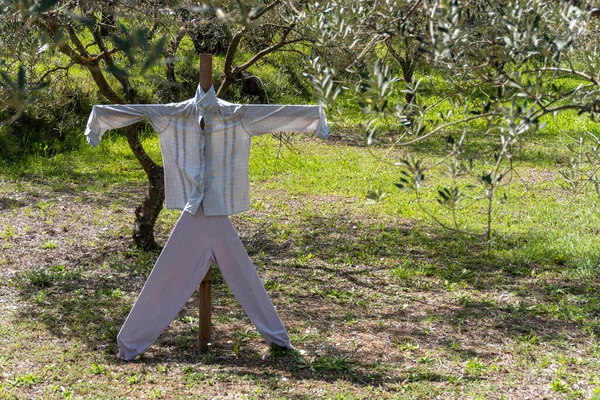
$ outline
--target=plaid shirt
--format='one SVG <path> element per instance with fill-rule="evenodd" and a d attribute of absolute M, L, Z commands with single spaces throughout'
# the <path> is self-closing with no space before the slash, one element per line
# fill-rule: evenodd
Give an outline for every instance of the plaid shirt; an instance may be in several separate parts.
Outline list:
<path fill-rule="evenodd" d="M 205 215 L 209 216 L 234 214 L 250 209 L 249 196 L 248 167 L 251 138 L 257 135 L 276 132 L 300 132 L 315 131 L 318 137 L 326 139 L 330 130 L 321 106 L 305 105 L 247 105 L 233 104 L 217 98 L 213 87 L 206 93 L 198 86 L 195 97 L 184 102 L 159 105 L 95 105 L 88 120 L 85 134 L 89 143 L 97 147 L 105 131 L 130 125 L 146 118 L 158 134 L 165 173 L 166 208 L 184 210 L 194 214 L 202 201 Z M 199 125 L 204 119 L 204 131 Z"/>

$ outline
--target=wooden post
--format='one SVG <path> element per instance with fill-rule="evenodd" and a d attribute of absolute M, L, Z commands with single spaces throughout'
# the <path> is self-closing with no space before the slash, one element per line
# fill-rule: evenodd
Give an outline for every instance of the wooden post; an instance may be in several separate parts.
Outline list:
<path fill-rule="evenodd" d="M 211 343 L 211 267 L 209 267 L 208 271 L 199 287 L 199 351 L 203 354 L 208 352 L 209 347 L 209 343 Z"/>
<path fill-rule="evenodd" d="M 200 85 L 203 91 L 207 92 L 213 84 L 212 77 L 212 54 L 200 54 Z"/>
<path fill-rule="evenodd" d="M 199 349 L 200 353 L 206 353 L 209 348 L 209 343 L 211 343 L 211 266 L 208 270 L 199 287 Z M 200 85 L 203 91 L 206 92 L 212 87 L 212 54 L 200 54 Z M 204 119 L 201 122 L 201 128 L 204 129 Z"/>

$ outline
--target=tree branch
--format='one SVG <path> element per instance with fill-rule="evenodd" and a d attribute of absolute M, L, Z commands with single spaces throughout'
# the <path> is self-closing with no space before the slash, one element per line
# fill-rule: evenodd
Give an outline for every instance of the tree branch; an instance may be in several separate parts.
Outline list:
<path fill-rule="evenodd" d="M 85 47 L 77 36 L 72 26 L 70 25 L 63 25 L 64 29 L 68 32 L 69 37 L 71 41 L 75 46 L 79 53 L 79 54 L 85 58 L 91 58 L 90 55 Z"/>
<path fill-rule="evenodd" d="M 64 66 L 59 66 L 51 69 L 45 72 L 39 80 L 38 79 L 37 85 L 38 85 L 43 81 L 45 80 L 47 76 L 57 71 L 62 70 L 67 70 L 76 63 L 73 61 L 71 61 L 68 65 Z"/>
<path fill-rule="evenodd" d="M 233 68 L 232 73 L 234 76 L 238 73 L 245 70 L 251 66 L 259 60 L 265 56 L 271 53 L 288 44 L 294 43 L 307 40 L 305 38 L 301 38 L 288 41 L 286 39 L 290 32 L 295 28 L 296 22 L 294 22 L 282 30 L 280 41 L 258 52 L 248 60 L 244 63 L 237 66 Z"/>
<path fill-rule="evenodd" d="M 251 66 L 263 57 L 277 50 L 286 45 L 299 42 L 307 40 L 304 38 L 298 38 L 300 39 L 289 40 L 291 41 L 280 42 L 267 48 L 262 50 L 254 55 L 254 56 L 244 63 L 235 67 L 233 71 L 234 76 L 237 73 L 245 70 Z"/>
<path fill-rule="evenodd" d="M 232 66 L 235 54 L 240 43 L 242 39 L 246 32 L 244 27 L 240 32 L 236 33 L 232 39 L 228 48 L 224 65 L 224 70 L 226 78 L 232 77 Z"/>
<path fill-rule="evenodd" d="M 232 68 L 234 58 L 238 47 L 242 39 L 246 32 L 246 26 L 233 36 L 233 37 L 228 47 L 225 59 L 224 70 L 225 78 L 221 84 L 217 92 L 217 96 L 222 96 L 227 91 L 228 87 L 232 84 L 234 80 Z"/>
<path fill-rule="evenodd" d="M 76 64 L 80 65 L 88 69 L 101 94 L 113 103 L 125 103 L 110 86 L 96 62 L 94 62 L 78 53 L 70 46 L 66 42 L 61 42 L 57 43 L 58 49 L 72 60 Z M 42 28 L 52 37 L 56 37 L 59 27 L 55 20 L 51 19 L 50 17 L 46 17 L 43 21 L 39 20 Z"/>
<path fill-rule="evenodd" d="M 390 34 L 388 33 L 388 29 L 385 29 L 384 32 L 376 33 L 373 37 L 356 58 L 353 63 L 346 68 L 350 68 L 354 65 L 361 59 L 376 45 L 389 38 Z M 396 18 L 389 23 L 393 25 L 405 23 L 408 19 L 417 8 L 421 4 L 422 0 L 417 0 L 404 16 Z"/>
<path fill-rule="evenodd" d="M 97 66 L 99 61 L 103 59 L 106 63 L 108 65 L 112 67 L 116 67 L 113 59 L 111 54 L 118 52 L 119 50 L 115 48 L 109 50 L 107 49 L 100 31 L 100 27 L 95 25 L 95 28 L 89 28 L 92 35 L 102 54 L 96 56 L 93 60 Z M 132 102 L 135 97 L 135 93 L 129 80 L 126 76 L 123 76 L 118 74 L 112 73 L 115 78 L 121 85 L 125 94 L 127 101 Z"/>
<path fill-rule="evenodd" d="M 556 67 L 544 67 L 540 68 L 537 68 L 533 70 L 526 70 L 521 73 L 551 72 L 561 72 L 571 74 L 582 78 L 590 81 L 597 85 L 598 85 L 598 81 L 594 78 L 582 72 L 572 69 Z"/>
<path fill-rule="evenodd" d="M 543 110 L 543 112 L 539 114 L 540 117 L 544 115 L 560 111 L 567 110 L 578 110 L 579 114 L 586 112 L 597 112 L 600 107 L 600 99 L 597 99 L 583 105 L 574 104 L 570 104 L 559 106 L 552 108 Z"/>
<path fill-rule="evenodd" d="M 385 42 L 385 44 L 389 52 L 392 56 L 397 61 L 399 62 L 402 68 L 404 68 L 406 62 L 405 58 L 400 55 L 393 47 L 391 41 L 391 37 L 389 37 Z"/>
<path fill-rule="evenodd" d="M 90 58 L 90 61 L 93 62 L 97 63 L 98 61 L 103 60 L 107 62 L 108 64 L 108 60 L 112 60 L 112 54 L 114 54 L 120 51 L 120 49 L 116 48 L 112 48 L 114 49 L 102 51 L 101 53 L 95 56 Z"/>
<path fill-rule="evenodd" d="M 249 18 L 251 22 L 256 20 L 269 11 L 277 5 L 281 3 L 281 0 L 275 0 L 253 16 Z"/>

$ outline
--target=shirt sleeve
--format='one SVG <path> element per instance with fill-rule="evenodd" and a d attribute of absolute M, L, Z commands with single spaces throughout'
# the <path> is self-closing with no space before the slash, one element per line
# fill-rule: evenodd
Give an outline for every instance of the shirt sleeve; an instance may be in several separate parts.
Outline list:
<path fill-rule="evenodd" d="M 311 105 L 242 105 L 238 111 L 241 113 L 241 122 L 245 130 L 252 136 L 268 133 L 281 132 L 310 132 L 314 131 L 318 137 L 324 140 L 327 139 L 330 131 L 325 114 L 321 106 Z"/>
<path fill-rule="evenodd" d="M 160 110 L 163 105 L 95 105 L 89 117 L 85 133 L 88 143 L 94 146 L 98 145 L 104 133 L 109 130 L 121 128 L 135 123 L 147 118 L 152 125 L 155 126 L 161 114 Z"/>

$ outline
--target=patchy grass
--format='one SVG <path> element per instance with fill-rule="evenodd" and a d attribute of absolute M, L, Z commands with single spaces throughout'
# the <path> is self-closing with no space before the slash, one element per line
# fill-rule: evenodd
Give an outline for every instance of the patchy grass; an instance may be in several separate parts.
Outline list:
<path fill-rule="evenodd" d="M 392 398 L 598 398 L 600 394 L 599 299 L 600 219 L 591 193 L 572 198 L 564 190 L 553 165 L 526 161 L 495 210 L 495 241 L 492 255 L 476 236 L 451 233 L 427 222 L 409 196 L 391 188 L 398 171 L 387 164 L 371 179 L 383 149 L 366 149 L 351 141 L 333 140 L 327 143 L 295 138 L 291 143 L 297 152 L 283 146 L 278 159 L 278 142 L 266 137 L 257 140 L 251 154 L 251 211 L 231 217 L 300 354 L 268 350 L 216 270 L 214 274 L 214 344 L 208 355 L 197 355 L 197 303 L 193 297 L 159 340 L 137 361 L 128 364 L 116 359 L 116 335 L 159 253 L 145 253 L 131 248 L 130 233 L 133 211 L 144 191 L 144 177 L 123 140 L 106 141 L 97 149 L 88 149 L 47 159 L 37 157 L 2 170 L 0 190 L 0 398 L 329 398 L 333 399 Z M 159 242 L 165 242 L 179 212 L 163 211 L 156 229 Z M 369 203 L 364 196 L 369 187 L 380 187 L 390 195 L 378 203 Z M 461 217 L 464 225 L 476 230 L 482 225 L 478 209 Z M 152 157 L 160 157 L 156 139 L 144 141 Z M 427 181 L 433 191 L 444 180 L 442 174 Z M 444 209 L 434 209 L 443 219 Z M 432 196 L 428 206 L 436 207 Z"/>

